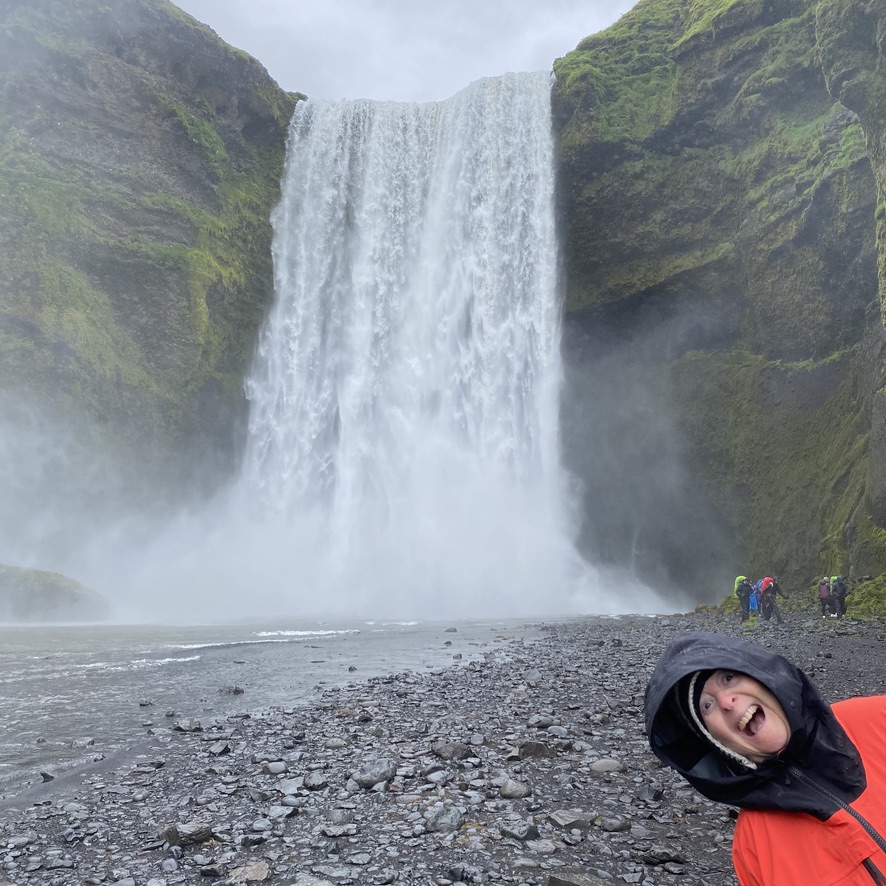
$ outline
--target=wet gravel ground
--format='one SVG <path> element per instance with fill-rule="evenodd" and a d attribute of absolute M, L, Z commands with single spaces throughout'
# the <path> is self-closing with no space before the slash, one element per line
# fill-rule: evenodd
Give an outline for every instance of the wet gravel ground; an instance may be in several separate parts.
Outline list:
<path fill-rule="evenodd" d="M 784 626 L 703 615 L 585 619 L 544 625 L 532 640 L 504 634 L 489 637 L 480 656 L 447 667 L 373 678 L 328 689 L 306 707 L 272 707 L 259 714 L 237 713 L 207 721 L 183 711 L 175 721 L 156 716 L 141 742 L 0 801 L 0 884 L 119 884 L 141 886 L 206 883 L 331 884 L 493 884 L 588 886 L 601 883 L 638 883 L 647 886 L 735 884 L 730 855 L 734 811 L 706 801 L 655 761 L 644 740 L 642 703 L 645 684 L 662 648 L 678 631 L 701 628 L 742 635 L 784 654 L 808 672 L 831 700 L 886 690 L 886 623 L 827 620 L 790 612 Z"/>
<path fill-rule="evenodd" d="M 512 633 L 531 639 L 534 628 L 517 620 L 400 623 L 371 621 L 303 622 L 288 620 L 181 626 L 153 625 L 0 625 L 0 801 L 29 782 L 40 781 L 41 769 L 57 775 L 103 754 L 108 755 L 144 737 L 146 722 L 167 722 L 171 711 L 207 720 L 237 712 L 255 712 L 283 703 L 309 705 L 328 687 L 408 669 L 418 671 L 450 664 L 457 653 L 464 663 L 482 656 L 480 648 L 493 634 Z"/>

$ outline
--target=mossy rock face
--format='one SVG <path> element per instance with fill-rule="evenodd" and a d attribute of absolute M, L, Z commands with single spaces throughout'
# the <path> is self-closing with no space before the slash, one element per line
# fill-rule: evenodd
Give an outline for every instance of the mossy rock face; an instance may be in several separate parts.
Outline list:
<path fill-rule="evenodd" d="M 886 29 L 886 9 L 882 4 L 831 0 L 820 0 L 817 6 L 817 30 L 823 69 L 830 90 L 845 106 L 857 114 L 864 131 L 866 149 L 871 162 L 876 183 L 877 201 L 875 223 L 878 246 L 878 268 L 881 315 L 886 315 L 886 83 L 883 78 L 886 54 L 879 37 Z M 882 529 L 886 526 L 886 427 L 884 402 L 886 357 L 881 343 L 877 359 L 879 371 L 873 381 L 877 391 L 874 402 L 870 436 L 870 454 L 867 499 L 875 525 Z"/>
<path fill-rule="evenodd" d="M 223 43 L 212 31 L 162 0 L 9 0 L 0 11 L 0 301 L 0 387 L 89 417 L 137 460 L 163 463 L 192 449 L 231 451 L 232 427 L 245 410 L 242 381 L 250 363 L 255 335 L 273 292 L 269 214 L 277 200 L 288 124 L 297 97 L 282 91 L 255 60 Z"/>
<path fill-rule="evenodd" d="M 886 573 L 875 578 L 867 576 L 862 577 L 858 582 L 850 585 L 850 592 L 847 598 L 847 612 L 850 617 L 866 618 L 886 616 Z"/>
<path fill-rule="evenodd" d="M 90 589 L 71 579 L 57 573 L 32 569 L 14 567 L 0 564 L 0 622 L 13 623 L 97 622 L 107 620 L 111 614 L 111 606 L 105 598 Z"/>
<path fill-rule="evenodd" d="M 582 537 L 591 554 L 625 563 L 646 563 L 648 580 L 690 589 L 703 601 L 718 602 L 736 574 L 778 574 L 789 593 L 825 571 L 878 573 L 886 569 L 886 549 L 868 515 L 870 414 L 878 402 L 883 352 L 878 300 L 876 163 L 862 103 L 846 104 L 822 63 L 823 17 L 816 4 L 794 0 L 648 1 L 555 63 L 554 114 L 557 130 L 560 222 L 565 244 L 566 307 L 564 446 L 567 462 L 580 479 L 587 518 Z M 838 7 L 843 22 L 868 4 L 837 0 L 817 5 Z M 882 60 L 871 54 L 857 65 L 870 72 L 882 70 Z"/>

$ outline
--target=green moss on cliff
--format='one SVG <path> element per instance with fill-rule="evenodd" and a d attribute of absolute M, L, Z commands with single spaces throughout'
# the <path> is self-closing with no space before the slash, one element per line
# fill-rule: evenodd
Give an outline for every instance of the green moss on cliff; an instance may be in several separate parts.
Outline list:
<path fill-rule="evenodd" d="M 15 360 L 4 362 L 3 386 L 86 409 L 115 433 L 138 437 L 146 449 L 171 447 L 198 428 L 223 430 L 242 403 L 242 378 L 250 361 L 253 338 L 272 292 L 270 211 L 278 199 L 287 127 L 295 99 L 278 88 L 256 61 L 222 43 L 211 31 L 164 0 L 103 4 L 96 0 L 14 2 L 6 14 L 6 43 L 0 42 L 7 64 L 0 64 L 0 193 L 0 223 L 8 234 L 0 258 L 0 344 Z"/>
<path fill-rule="evenodd" d="M 697 0 L 683 7 L 687 10 L 686 22 L 683 33 L 675 43 L 675 48 L 687 47 L 703 40 L 713 41 L 725 30 L 734 29 L 738 21 L 748 19 L 753 20 L 760 17 L 760 13 L 765 9 L 764 0 L 756 0 L 750 3 L 745 0 Z"/>
<path fill-rule="evenodd" d="M 593 128 L 596 138 L 612 143 L 641 141 L 672 118 L 676 108 L 674 93 L 677 71 L 670 52 L 670 44 L 679 31 L 681 2 L 672 1 L 646 5 L 642 15 L 642 28 L 637 27 L 641 13 L 632 11 L 610 28 L 581 42 L 575 51 L 555 61 L 554 66 L 558 89 L 566 100 L 593 110 L 591 119 L 586 122 Z M 576 129 L 568 128 L 561 134 L 560 150 L 581 149 L 591 131 L 583 126 Z"/>
<path fill-rule="evenodd" d="M 886 615 L 886 574 L 882 574 L 876 577 L 864 579 L 852 582 L 849 587 L 850 592 L 847 598 L 847 613 L 850 618 L 862 618 L 881 617 Z"/>
<path fill-rule="evenodd" d="M 783 363 L 740 351 L 726 354 L 691 353 L 674 366 L 674 384 L 686 435 L 713 502 L 732 521 L 736 537 L 743 539 L 741 569 L 749 574 L 779 574 L 791 587 L 807 583 L 810 573 L 849 571 L 845 528 L 865 495 L 867 424 L 843 368 L 854 356 L 846 352 L 822 362 Z"/>
<path fill-rule="evenodd" d="M 882 4 L 866 4 L 852 0 L 820 0 L 816 5 L 816 27 L 822 67 L 829 88 L 835 98 L 858 114 L 864 131 L 866 151 L 871 160 L 877 187 L 876 235 L 879 246 L 878 255 L 879 290 L 882 316 L 886 319 L 886 212 L 882 209 L 886 193 L 886 83 L 883 76 L 886 58 L 881 37 L 885 25 Z M 884 502 L 878 502 L 878 510 L 883 511 Z"/>
<path fill-rule="evenodd" d="M 211 113 L 206 105 L 202 102 L 199 108 L 203 113 L 195 113 L 193 109 L 186 108 L 177 102 L 167 98 L 165 103 L 175 121 L 180 125 L 186 137 L 196 146 L 208 168 L 219 180 L 223 178 L 229 163 L 229 159 L 224 143 L 212 125 Z"/>
<path fill-rule="evenodd" d="M 187 261 L 186 247 L 101 229 L 95 219 L 96 207 L 105 206 L 118 210 L 132 205 L 132 198 L 121 190 L 95 186 L 86 179 L 63 173 L 32 152 L 8 152 L 0 163 L 0 175 L 13 196 L 7 208 L 21 222 L 15 249 L 1 262 L 7 287 L 4 312 L 8 330 L 3 337 L 5 345 L 25 357 L 17 340 L 23 326 L 33 330 L 27 345 L 30 365 L 24 374 L 20 360 L 8 367 L 11 387 L 26 377 L 33 388 L 50 392 L 52 399 L 67 398 L 106 421 L 113 411 L 117 393 L 129 389 L 144 401 L 145 417 L 172 416 L 160 401 L 183 402 L 180 393 L 174 386 L 164 390 L 129 328 L 122 324 L 111 298 L 75 261 L 64 244 L 76 241 L 86 250 L 109 249 L 140 254 L 149 267 L 181 269 Z M 11 286 L 13 273 L 24 271 L 29 282 L 26 286 Z"/>
<path fill-rule="evenodd" d="M 567 309 L 585 310 L 651 290 L 689 272 L 707 272 L 741 261 L 748 277 L 764 268 L 777 247 L 800 240 L 819 220 L 836 172 L 858 161 L 859 127 L 840 118 L 816 71 L 813 12 L 807 6 L 790 4 L 759 25 L 759 2 L 675 4 L 664 1 L 637 6 L 615 26 L 581 43 L 576 51 L 556 62 L 555 107 L 564 124 L 557 140 L 567 203 L 576 208 L 567 210 Z M 686 27 L 709 34 L 727 20 L 735 25 L 734 35 L 713 41 L 702 58 L 697 51 L 684 57 L 678 50 Z M 755 328 L 782 342 L 795 338 L 798 330 L 765 320 Z M 656 64 L 634 64 L 635 44 L 655 46 Z M 759 288 L 758 309 L 765 314 L 772 292 L 765 284 Z M 765 243 L 763 262 L 755 261 L 760 242 Z M 808 263 L 808 256 L 797 260 L 797 270 Z M 759 339 L 747 339 L 748 346 L 760 347 Z M 818 76 L 818 89 L 806 88 Z M 790 282 L 810 290 L 804 280 Z"/>
<path fill-rule="evenodd" d="M 598 340 L 621 336 L 636 323 L 638 341 L 656 340 L 655 325 L 670 357 L 670 386 L 655 395 L 684 432 L 686 458 L 699 475 L 716 516 L 730 522 L 743 559 L 738 571 L 776 572 L 795 586 L 823 569 L 884 571 L 883 545 L 865 522 L 871 389 L 865 348 L 866 308 L 876 292 L 874 239 L 870 223 L 876 206 L 866 148 L 870 141 L 855 115 L 829 93 L 820 66 L 815 4 L 794 0 L 648 0 L 555 64 L 554 113 L 559 126 L 560 197 L 567 272 L 567 311 L 582 313 L 582 327 L 593 327 Z"/>
<path fill-rule="evenodd" d="M 107 600 L 92 590 L 65 576 L 53 572 L 9 566 L 0 563 L 0 621 L 20 623 L 77 622 L 93 622 L 106 620 L 111 615 L 111 606 Z"/>

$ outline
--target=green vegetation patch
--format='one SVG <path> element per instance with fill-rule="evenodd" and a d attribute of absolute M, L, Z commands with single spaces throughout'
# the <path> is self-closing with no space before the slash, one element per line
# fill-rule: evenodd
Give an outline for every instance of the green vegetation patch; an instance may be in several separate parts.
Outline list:
<path fill-rule="evenodd" d="M 850 594 L 847 599 L 847 609 L 850 616 L 855 617 L 873 617 L 886 615 L 886 572 L 876 577 L 853 583 L 850 587 Z"/>
<path fill-rule="evenodd" d="M 213 32 L 164 0 L 145 0 L 110 8 L 97 0 L 13 0 L 0 41 L 0 49 L 22 53 L 7 69 L 0 63 L 0 219 L 6 234 L 0 258 L 0 341 L 4 354 L 3 384 L 82 408 L 110 430 L 141 434 L 146 446 L 173 446 L 201 420 L 201 402 L 210 395 L 215 412 L 204 419 L 223 422 L 225 409 L 238 409 L 255 335 L 273 292 L 270 213 L 279 196 L 287 128 L 295 99 L 275 85 L 259 63 L 217 39 Z M 217 404 L 218 390 L 229 400 Z"/>
<path fill-rule="evenodd" d="M 824 364 L 809 362 L 789 364 L 738 351 L 720 354 L 690 353 L 674 367 L 674 385 L 685 432 L 716 509 L 732 520 L 736 537 L 744 540 L 742 554 L 745 574 L 778 574 L 785 588 L 807 585 L 811 573 L 849 572 L 845 527 L 863 498 L 867 467 L 867 427 L 848 368 L 854 355 L 848 353 L 834 357 Z M 795 391 L 801 387 L 810 391 L 804 406 Z"/>

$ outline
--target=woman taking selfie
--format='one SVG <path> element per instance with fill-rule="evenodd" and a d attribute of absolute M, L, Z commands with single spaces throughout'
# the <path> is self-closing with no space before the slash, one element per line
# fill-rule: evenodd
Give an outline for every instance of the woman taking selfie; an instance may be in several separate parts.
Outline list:
<path fill-rule="evenodd" d="M 786 659 L 752 643 L 731 636 L 699 631 L 678 635 L 665 650 L 647 686 L 645 704 L 646 732 L 653 752 L 709 799 L 741 808 L 733 839 L 733 863 L 741 886 L 886 886 L 886 696 L 855 698 L 830 705 L 805 674 Z"/>

